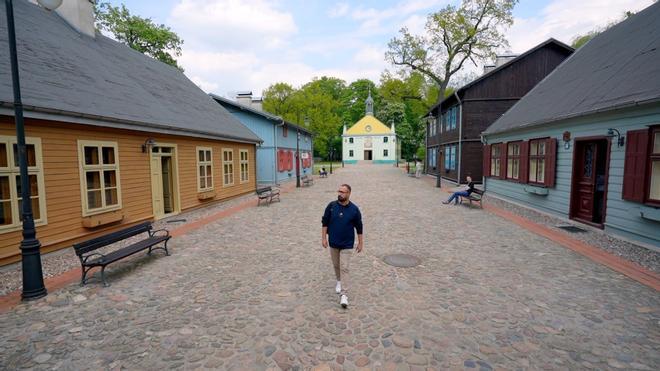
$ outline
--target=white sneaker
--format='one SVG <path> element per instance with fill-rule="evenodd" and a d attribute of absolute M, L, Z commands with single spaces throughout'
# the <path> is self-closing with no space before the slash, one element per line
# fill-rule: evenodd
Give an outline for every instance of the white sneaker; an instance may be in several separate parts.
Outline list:
<path fill-rule="evenodd" d="M 342 291 L 341 285 L 341 281 L 337 281 L 337 283 L 335 289 L 335 290 L 337 294 L 341 294 L 341 289 Z"/>
<path fill-rule="evenodd" d="M 348 300 L 347 295 L 343 294 L 340 299 L 340 304 L 343 308 L 347 308 L 348 304 Z"/>

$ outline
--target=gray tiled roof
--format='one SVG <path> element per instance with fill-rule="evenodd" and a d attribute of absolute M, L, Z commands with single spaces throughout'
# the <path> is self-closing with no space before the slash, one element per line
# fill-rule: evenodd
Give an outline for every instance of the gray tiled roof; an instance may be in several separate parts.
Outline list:
<path fill-rule="evenodd" d="M 302 127 L 292 123 L 288 121 L 284 121 L 281 117 L 270 113 L 265 111 L 255 109 L 239 103 L 235 101 L 222 97 L 212 93 L 208 95 L 224 107 L 227 108 L 227 106 L 232 107 L 229 109 L 235 109 L 252 113 L 252 114 L 263 117 L 272 121 L 279 123 L 284 122 L 286 125 L 313 136 L 312 132 Z"/>
<path fill-rule="evenodd" d="M 177 69 L 148 57 L 98 33 L 95 39 L 78 33 L 54 12 L 49 12 L 24 0 L 14 1 L 14 7 L 22 98 L 26 111 L 45 112 L 76 117 L 85 117 L 104 122 L 106 126 L 114 126 L 154 132 L 178 133 L 182 135 L 257 142 L 261 141 L 258 137 L 206 94 Z M 0 105 L 9 107 L 13 101 L 6 24 L 6 12 L 4 4 L 0 8 L 0 67 Z"/>
<path fill-rule="evenodd" d="M 660 101 L 660 3 L 655 3 L 644 10 L 595 37 L 577 51 L 542 81 L 515 105 L 487 129 L 483 134 L 491 134 L 554 122 L 559 120 Z"/>
<path fill-rule="evenodd" d="M 517 56 L 511 59 L 499 66 L 480 76 L 474 80 L 462 86 L 455 91 L 455 93 L 460 95 L 465 91 L 480 82 L 495 75 L 501 71 L 512 66 L 513 65 L 522 61 L 528 56 L 541 49 L 551 44 L 553 44 L 560 48 L 565 49 L 569 55 L 574 51 L 574 49 L 560 41 L 553 38 L 550 38 L 545 41 Z M 430 109 L 426 115 L 427 116 L 432 114 L 434 110 L 446 103 L 455 99 L 453 95 L 449 95 L 440 102 L 436 104 Z"/>

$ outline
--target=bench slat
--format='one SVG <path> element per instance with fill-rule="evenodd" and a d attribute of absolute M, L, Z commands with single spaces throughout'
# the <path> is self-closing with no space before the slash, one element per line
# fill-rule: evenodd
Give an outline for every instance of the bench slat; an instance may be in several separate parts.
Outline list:
<path fill-rule="evenodd" d="M 79 256 L 86 253 L 122 240 L 150 231 L 152 229 L 151 222 L 146 222 L 133 226 L 105 235 L 85 241 L 73 245 L 76 253 Z"/>
<path fill-rule="evenodd" d="M 139 241 L 133 244 L 112 252 L 102 257 L 88 261 L 85 265 L 89 266 L 106 265 L 116 261 L 134 254 L 138 252 L 158 244 L 165 241 L 169 239 L 169 236 L 156 236 L 143 240 Z"/>

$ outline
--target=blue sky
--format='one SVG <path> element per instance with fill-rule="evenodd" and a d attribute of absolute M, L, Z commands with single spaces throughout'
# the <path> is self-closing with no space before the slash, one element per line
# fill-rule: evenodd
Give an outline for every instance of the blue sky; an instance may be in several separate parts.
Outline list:
<path fill-rule="evenodd" d="M 239 0 L 111 0 L 114 5 L 124 3 L 131 12 L 169 26 L 184 39 L 183 55 L 178 59 L 188 77 L 206 91 L 231 98 L 239 90 L 252 90 L 257 96 L 272 83 L 283 81 L 297 87 L 317 76 L 327 75 L 342 78 L 349 83 L 359 78 L 370 78 L 377 83 L 384 69 L 394 69 L 383 60 L 388 42 L 403 25 L 415 33 L 423 32 L 426 15 L 456 1 L 450 0 L 367 1 Z M 653 0 L 521 0 L 514 10 L 515 24 L 506 31 L 512 53 L 520 53 L 552 37 L 569 44 L 574 36 L 604 25 L 621 17 L 625 10 L 638 11 L 651 4 Z M 467 72 L 477 73 L 482 66 L 470 66 Z"/>

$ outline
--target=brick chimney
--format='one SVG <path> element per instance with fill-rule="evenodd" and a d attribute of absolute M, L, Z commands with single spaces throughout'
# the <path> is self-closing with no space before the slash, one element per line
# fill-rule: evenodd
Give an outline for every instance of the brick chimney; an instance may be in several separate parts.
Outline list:
<path fill-rule="evenodd" d="M 249 107 L 251 106 L 252 98 L 252 92 L 250 91 L 240 91 L 236 93 L 236 96 L 235 100 L 240 104 Z"/>
<path fill-rule="evenodd" d="M 94 0 L 63 0 L 61 6 L 54 10 L 55 12 L 74 28 L 79 32 L 95 39 L 95 32 L 96 32 L 94 23 L 95 19 L 94 14 Z"/>

